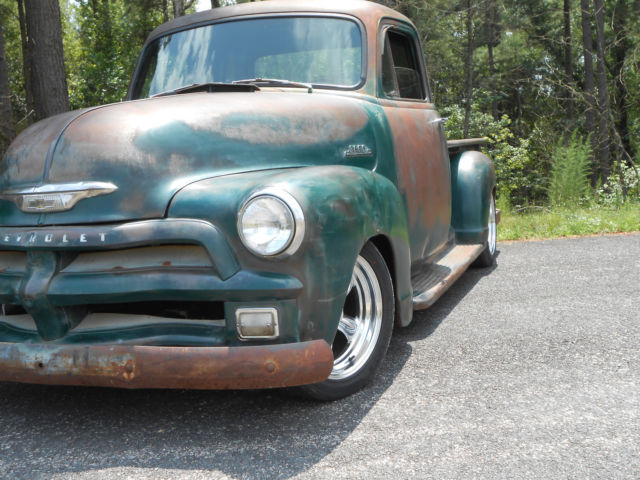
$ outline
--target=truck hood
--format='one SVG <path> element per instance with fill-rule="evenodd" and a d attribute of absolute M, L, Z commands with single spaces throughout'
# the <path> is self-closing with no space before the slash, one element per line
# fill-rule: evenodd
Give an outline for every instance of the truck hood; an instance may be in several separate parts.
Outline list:
<path fill-rule="evenodd" d="M 47 119 L 28 128 L 15 140 L 0 165 L 0 193 L 12 190 L 51 185 L 96 182 L 114 184 L 118 189 L 108 194 L 82 200 L 70 210 L 56 213 L 23 213 L 10 200 L 0 200 L 0 223 L 7 225 L 64 224 L 106 222 L 163 217 L 173 195 L 188 184 L 202 179 L 251 171 L 315 165 L 342 164 L 374 167 L 375 161 L 375 139 L 370 117 L 371 104 L 353 97 L 295 92 L 263 91 L 259 92 L 193 93 L 126 102 L 67 113 Z"/>

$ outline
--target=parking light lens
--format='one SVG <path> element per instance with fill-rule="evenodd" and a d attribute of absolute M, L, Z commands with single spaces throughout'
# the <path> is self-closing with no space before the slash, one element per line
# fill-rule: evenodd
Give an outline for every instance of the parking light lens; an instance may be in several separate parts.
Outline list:
<path fill-rule="evenodd" d="M 238 335 L 241 340 L 262 339 L 273 339 L 277 338 L 279 334 L 278 313 L 275 308 L 241 308 L 236 311 L 236 318 Z"/>

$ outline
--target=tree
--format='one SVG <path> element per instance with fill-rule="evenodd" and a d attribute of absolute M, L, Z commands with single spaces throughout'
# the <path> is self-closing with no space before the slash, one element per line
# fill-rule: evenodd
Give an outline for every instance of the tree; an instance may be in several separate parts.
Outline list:
<path fill-rule="evenodd" d="M 465 9 L 466 41 L 466 46 L 464 59 L 465 97 L 465 115 L 463 131 L 463 136 L 467 139 L 469 132 L 470 119 L 473 102 L 473 70 L 474 66 L 473 59 L 474 48 L 473 29 L 473 19 L 474 9 L 472 0 L 466 0 Z"/>
<path fill-rule="evenodd" d="M 424 52 L 430 80 L 431 99 L 447 117 L 456 118 L 457 125 L 446 125 L 457 137 L 462 135 L 466 119 L 468 135 L 491 135 L 497 128 L 502 134 L 505 156 L 492 146 L 494 158 L 515 158 L 509 148 L 521 148 L 518 186 L 510 191 L 513 204 L 541 201 L 547 185 L 555 146 L 577 128 L 582 139 L 590 134 L 593 148 L 592 179 L 594 185 L 606 165 L 619 177 L 623 161 L 632 166 L 640 149 L 640 0 L 599 0 L 601 17 L 595 18 L 594 0 L 375 0 L 406 15 L 416 24 Z M 59 0 L 62 23 L 62 33 L 71 108 L 81 108 L 119 101 L 124 98 L 141 48 L 149 33 L 162 22 L 195 11 L 195 0 Z M 6 101 L 1 114 L 4 126 L 19 131 L 35 119 L 32 80 L 36 75 L 32 70 L 41 41 L 34 42 L 27 17 L 35 6 L 41 9 L 56 2 L 52 0 L 0 0 L 10 95 L 0 94 L 3 100 L 10 100 L 11 116 Z M 209 0 L 212 8 L 252 0 Z M 599 145 L 608 145 L 610 159 L 604 160 Z M 46 94 L 51 95 L 50 68 L 46 74 Z M 48 23 L 57 16 L 46 15 Z M 614 172 L 614 160 L 620 167 Z M 0 89 L 6 91 L 6 82 Z"/>
<path fill-rule="evenodd" d="M 30 65 L 27 72 L 28 85 L 32 95 L 36 121 L 69 110 L 68 91 L 65 72 L 63 48 L 62 43 L 62 30 L 59 4 L 57 0 L 25 0 L 25 14 L 28 57 L 25 61 Z"/>
<path fill-rule="evenodd" d="M 633 22 L 640 13 L 640 0 L 617 0 L 612 11 L 612 28 L 613 38 L 609 47 L 611 52 L 610 75 L 614 80 L 613 92 L 615 116 L 615 129 L 617 133 L 614 139 L 618 152 L 617 156 L 618 162 L 630 163 L 633 148 L 631 130 L 633 124 L 633 119 L 637 114 L 637 102 L 638 88 L 635 89 L 636 100 L 634 104 L 634 82 L 637 78 L 636 46 L 639 40 L 638 22 Z"/>
<path fill-rule="evenodd" d="M 571 0 L 563 0 L 564 37 L 563 39 L 564 47 L 564 64 L 567 87 L 566 92 L 566 107 L 568 119 L 573 123 L 574 113 L 573 88 L 572 89 L 573 77 L 572 42 L 571 31 Z"/>
<path fill-rule="evenodd" d="M 500 120 L 500 114 L 498 108 L 498 96 L 496 76 L 497 75 L 494 50 L 500 43 L 501 30 L 500 29 L 500 19 L 497 2 L 496 0 L 488 0 L 488 5 L 486 9 L 485 30 L 485 43 L 487 47 L 489 72 L 488 84 L 491 97 L 491 112 L 495 121 Z"/>
<path fill-rule="evenodd" d="M 175 19 L 186 14 L 187 10 L 195 5 L 195 0 L 173 0 L 173 14 Z"/>
<path fill-rule="evenodd" d="M 590 4 L 589 0 L 581 0 L 581 17 L 584 65 L 584 93 L 586 105 L 585 118 L 585 129 L 588 136 L 590 136 L 593 156 L 597 150 L 596 127 L 595 115 L 596 111 L 595 88 L 593 61 L 593 37 L 591 23 Z M 596 184 L 597 175 L 592 176 L 592 183 Z M 593 171 L 595 172 L 595 157 L 592 160 L 594 167 Z"/>
<path fill-rule="evenodd" d="M 25 98 L 27 110 L 26 118 L 28 123 L 32 123 L 33 119 L 34 106 L 33 91 L 31 85 L 31 76 L 30 72 L 31 66 L 31 52 L 29 48 L 28 41 L 26 18 L 24 4 L 24 0 L 17 0 L 19 21 L 21 38 L 23 78 Z"/>
<path fill-rule="evenodd" d="M 71 5 L 69 16 L 74 22 L 68 26 L 66 43 L 70 46 L 66 54 L 69 71 L 70 98 L 73 109 L 121 101 L 125 96 L 140 50 L 149 33 L 163 22 L 165 14 L 169 17 L 169 12 L 164 10 L 168 0 L 139 0 L 132 2 L 125 0 L 76 0 Z"/>
<path fill-rule="evenodd" d="M 603 0 L 594 0 L 595 11 L 596 29 L 597 71 L 598 99 L 599 122 L 598 135 L 598 143 L 600 167 L 600 173 L 603 183 L 606 183 L 610 172 L 610 151 L 609 128 L 611 114 L 608 83 L 606 74 L 605 57 L 604 10 Z"/>
<path fill-rule="evenodd" d="M 11 94 L 9 86 L 8 67 L 5 52 L 4 29 L 3 27 L 4 19 L 3 13 L 0 9 L 0 158 L 15 135 L 15 129 L 13 124 L 11 100 Z"/>
<path fill-rule="evenodd" d="M 168 22 L 170 19 L 169 15 L 168 0 L 162 0 L 162 6 L 163 18 L 164 22 Z"/>

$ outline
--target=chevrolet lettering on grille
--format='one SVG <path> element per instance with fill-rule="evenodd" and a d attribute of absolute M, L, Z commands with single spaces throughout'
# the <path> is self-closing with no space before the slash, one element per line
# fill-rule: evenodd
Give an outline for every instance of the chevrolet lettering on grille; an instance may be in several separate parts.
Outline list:
<path fill-rule="evenodd" d="M 89 243 L 93 244 L 100 243 L 106 243 L 108 239 L 106 232 L 101 232 L 96 234 L 86 233 L 81 233 L 37 232 L 24 232 L 12 234 L 5 234 L 0 237 L 1 243 L 18 246 L 37 246 L 41 245 L 60 246 Z"/>

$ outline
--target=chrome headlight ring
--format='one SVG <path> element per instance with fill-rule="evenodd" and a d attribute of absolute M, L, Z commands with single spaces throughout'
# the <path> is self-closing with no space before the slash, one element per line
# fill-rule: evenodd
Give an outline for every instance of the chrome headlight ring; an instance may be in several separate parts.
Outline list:
<path fill-rule="evenodd" d="M 285 258 L 294 254 L 300 247 L 304 238 L 305 230 L 305 221 L 303 211 L 299 203 L 292 195 L 278 187 L 269 187 L 258 190 L 252 193 L 244 202 L 238 213 L 237 222 L 237 229 L 241 240 L 244 246 L 255 255 L 268 258 Z M 292 227 L 291 232 L 286 241 L 281 245 L 276 245 L 276 248 L 271 250 L 260 249 L 259 246 L 252 242 L 251 235 L 247 235 L 246 214 L 251 214 L 250 207 L 256 206 L 259 201 L 263 203 L 270 202 L 272 207 L 284 209 L 278 212 L 291 219 Z"/>

